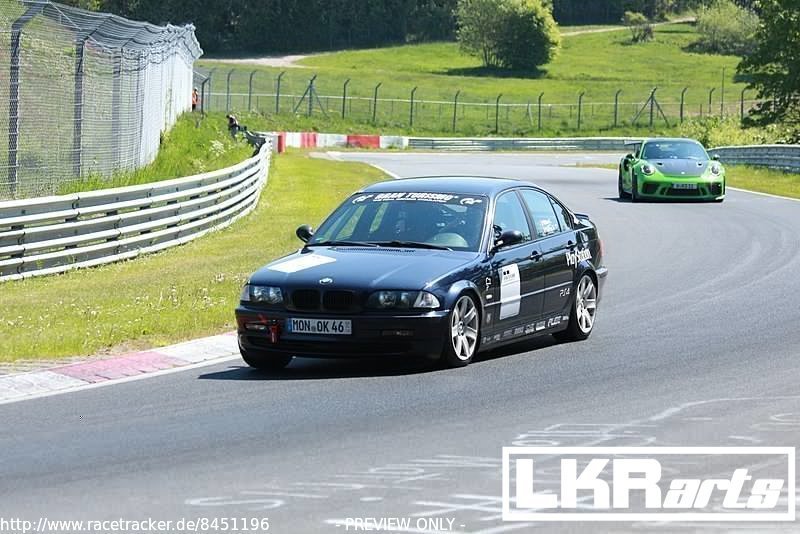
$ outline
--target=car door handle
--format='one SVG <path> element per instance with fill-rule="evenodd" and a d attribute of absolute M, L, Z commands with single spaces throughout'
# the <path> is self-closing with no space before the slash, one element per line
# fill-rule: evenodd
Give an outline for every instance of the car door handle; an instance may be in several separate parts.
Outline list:
<path fill-rule="evenodd" d="M 530 259 L 534 261 L 538 261 L 542 259 L 542 256 L 540 252 L 538 251 L 533 251 L 530 256 Z"/>

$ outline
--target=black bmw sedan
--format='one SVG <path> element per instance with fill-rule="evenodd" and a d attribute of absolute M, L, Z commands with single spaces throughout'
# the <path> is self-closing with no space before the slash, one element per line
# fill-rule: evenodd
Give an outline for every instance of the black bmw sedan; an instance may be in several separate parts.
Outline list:
<path fill-rule="evenodd" d="M 605 277 L 602 244 L 588 216 L 572 212 L 551 194 L 524 181 L 460 176 L 411 178 L 374 184 L 350 196 L 315 231 L 307 225 L 297 229 L 297 236 L 306 243 L 299 251 L 269 263 L 252 275 L 243 289 L 236 312 L 239 348 L 246 363 L 253 367 L 272 369 L 286 367 L 294 356 L 341 358 L 374 355 L 419 355 L 440 360 L 444 366 L 467 366 L 477 352 L 548 333 L 562 340 L 584 340 L 591 334 Z"/>

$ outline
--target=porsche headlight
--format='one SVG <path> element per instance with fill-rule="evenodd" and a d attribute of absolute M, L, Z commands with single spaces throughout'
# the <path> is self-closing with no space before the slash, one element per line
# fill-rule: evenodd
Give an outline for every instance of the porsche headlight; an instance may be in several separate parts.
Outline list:
<path fill-rule="evenodd" d="M 257 286 L 248 284 L 243 288 L 240 300 L 243 302 L 248 302 L 275 305 L 283 302 L 283 297 L 281 289 L 279 287 L 271 286 Z"/>
<path fill-rule="evenodd" d="M 655 172 L 655 168 L 651 165 L 647 163 L 646 163 L 641 166 L 642 173 L 646 175 L 653 175 Z"/>
<path fill-rule="evenodd" d="M 712 163 L 710 167 L 711 173 L 717 176 L 721 174 L 722 170 L 722 166 L 718 163 Z"/>
<path fill-rule="evenodd" d="M 440 304 L 437 298 L 432 294 L 427 292 L 407 291 L 396 291 L 387 290 L 374 292 L 368 299 L 367 306 L 374 309 L 409 309 L 414 308 L 431 309 L 438 308 Z"/>

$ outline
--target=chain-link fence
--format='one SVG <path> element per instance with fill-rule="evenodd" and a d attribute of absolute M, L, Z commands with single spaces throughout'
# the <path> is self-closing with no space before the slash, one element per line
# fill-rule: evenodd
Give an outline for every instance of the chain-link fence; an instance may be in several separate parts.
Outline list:
<path fill-rule="evenodd" d="M 316 76 L 307 69 L 294 69 L 280 73 L 220 66 L 212 69 L 200 68 L 196 74 L 197 85 L 202 86 L 204 111 L 256 112 L 271 116 L 280 115 L 311 116 L 337 126 L 345 121 L 381 127 L 385 126 L 421 133 L 469 135 L 552 135 L 612 131 L 616 128 L 641 127 L 643 131 L 659 131 L 692 118 L 714 116 L 745 118 L 757 102 L 741 83 L 730 87 L 697 87 L 663 86 L 656 89 L 638 86 L 588 91 L 582 95 L 576 90 L 574 98 L 566 102 L 563 95 L 554 96 L 536 89 L 536 82 L 532 80 L 530 98 L 522 98 L 518 95 L 498 95 L 478 97 L 455 86 L 447 89 L 432 87 L 404 88 L 393 80 L 369 84 L 357 79 L 348 80 L 330 79 L 324 75 Z"/>
<path fill-rule="evenodd" d="M 0 198 L 21 198 L 58 193 L 63 184 L 93 175 L 108 175 L 117 171 L 134 169 L 152 161 L 157 154 L 161 133 L 170 127 L 181 113 L 190 108 L 193 78 L 193 63 L 202 53 L 191 26 L 159 26 L 131 21 L 108 14 L 90 12 L 45 1 L 0 0 L 0 128 L 8 134 L 7 150 L 0 150 Z"/>

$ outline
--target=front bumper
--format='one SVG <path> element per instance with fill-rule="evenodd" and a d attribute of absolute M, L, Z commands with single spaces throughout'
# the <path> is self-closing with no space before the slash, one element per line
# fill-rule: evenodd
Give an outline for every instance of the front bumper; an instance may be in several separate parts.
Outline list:
<path fill-rule="evenodd" d="M 721 176 L 718 180 L 690 179 L 683 177 L 660 177 L 655 178 L 641 174 L 638 179 L 638 196 L 643 198 L 673 200 L 722 200 L 725 196 L 725 180 Z M 694 186 L 694 188 L 680 188 L 682 186 Z"/>
<path fill-rule="evenodd" d="M 238 340 L 240 349 L 249 352 L 325 358 L 351 358 L 373 356 L 392 356 L 411 355 L 435 358 L 441 354 L 446 332 L 447 310 L 405 314 L 367 313 L 351 315 L 324 313 L 309 313 L 251 308 L 240 305 L 236 310 Z M 351 320 L 352 333 L 348 335 L 302 334 L 289 332 L 286 326 L 288 318 Z M 255 324 L 267 326 L 266 331 L 257 331 L 252 329 Z"/>

